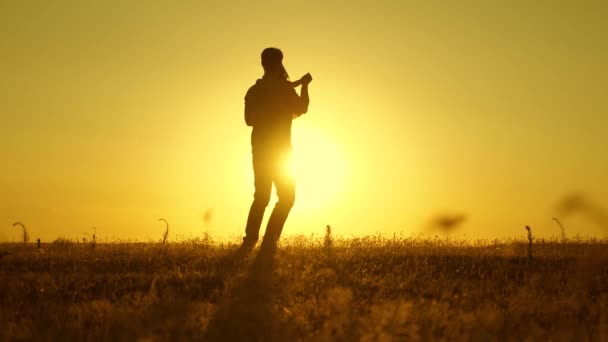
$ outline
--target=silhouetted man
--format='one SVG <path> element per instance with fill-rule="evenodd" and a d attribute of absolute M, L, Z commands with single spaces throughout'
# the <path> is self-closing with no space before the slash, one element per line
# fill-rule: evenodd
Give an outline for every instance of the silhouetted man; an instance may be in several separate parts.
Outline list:
<path fill-rule="evenodd" d="M 261 249 L 262 253 L 274 253 L 277 243 L 288 215 L 295 201 L 295 180 L 287 171 L 287 165 L 291 151 L 291 128 L 293 119 L 307 112 L 309 103 L 308 84 L 313 80 L 309 73 L 296 82 L 290 82 L 286 71 L 282 63 L 283 55 L 279 49 L 273 48 L 266 48 L 261 55 L 261 62 L 265 73 L 248 91 L 245 97 L 245 120 L 247 125 L 252 127 L 251 141 L 255 191 L 246 226 L 246 232 L 241 249 L 249 253 L 258 240 L 262 220 L 271 195 L 272 186 L 274 182 L 278 199 L 268 222 Z M 301 96 L 295 92 L 294 87 L 301 84 Z"/>

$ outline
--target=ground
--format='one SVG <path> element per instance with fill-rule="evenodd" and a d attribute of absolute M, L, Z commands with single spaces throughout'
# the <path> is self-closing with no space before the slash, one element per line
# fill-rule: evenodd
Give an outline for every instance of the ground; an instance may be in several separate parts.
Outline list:
<path fill-rule="evenodd" d="M 42 245 L 0 244 L 0 340 L 130 340 L 313 341 L 483 340 L 575 340 L 608 341 L 608 242 L 602 240 L 534 241 L 531 259 L 526 241 L 459 241 L 450 239 L 386 238 L 375 236 L 325 241 L 321 238 L 296 236 L 284 239 L 272 263 L 256 260 L 256 250 L 248 260 L 235 259 L 236 245 L 205 240 L 176 243 L 110 243 L 106 244 L 74 243 L 64 240 Z"/>

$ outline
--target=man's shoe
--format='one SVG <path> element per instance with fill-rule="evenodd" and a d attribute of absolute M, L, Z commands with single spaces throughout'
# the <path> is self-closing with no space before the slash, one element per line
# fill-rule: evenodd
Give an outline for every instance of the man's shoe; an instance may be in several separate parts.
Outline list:
<path fill-rule="evenodd" d="M 251 254 L 255 246 L 255 243 L 245 242 L 243 242 L 240 247 L 239 247 L 235 253 L 235 256 L 237 260 L 247 260 Z"/>

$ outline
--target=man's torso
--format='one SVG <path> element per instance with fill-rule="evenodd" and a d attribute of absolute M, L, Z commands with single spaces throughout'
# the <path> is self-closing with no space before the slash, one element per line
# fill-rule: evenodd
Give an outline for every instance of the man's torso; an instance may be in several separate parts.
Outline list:
<path fill-rule="evenodd" d="M 289 150 L 291 149 L 291 128 L 293 117 L 293 103 L 298 97 L 293 88 L 286 81 L 261 79 L 249 89 L 245 98 L 246 114 L 247 123 L 253 127 L 251 139 L 252 149 L 254 152 L 267 153 Z"/>

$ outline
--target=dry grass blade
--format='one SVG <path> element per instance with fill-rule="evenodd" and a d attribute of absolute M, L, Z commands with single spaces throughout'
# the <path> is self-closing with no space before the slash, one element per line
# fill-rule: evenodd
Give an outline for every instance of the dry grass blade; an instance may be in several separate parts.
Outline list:
<path fill-rule="evenodd" d="M 528 246 L 528 255 L 529 259 L 531 259 L 533 258 L 532 249 L 532 243 L 533 239 L 531 227 L 527 226 L 524 228 L 527 230 Z"/>
<path fill-rule="evenodd" d="M 565 242 L 566 238 L 565 234 L 565 230 L 562 224 L 558 219 L 554 217 L 554 218 L 551 219 L 554 220 L 559 226 L 561 231 L 562 241 L 563 242 Z"/>
<path fill-rule="evenodd" d="M 165 231 L 163 235 L 162 242 L 164 245 L 167 242 L 169 234 L 169 226 L 168 222 L 164 219 L 163 220 L 162 218 L 158 220 L 161 221 L 165 223 L 166 227 Z"/>
<path fill-rule="evenodd" d="M 20 222 L 16 222 L 11 226 L 15 227 L 16 226 L 20 226 L 22 227 L 23 235 L 23 243 L 25 244 L 29 242 L 29 234 L 24 224 Z"/>

